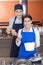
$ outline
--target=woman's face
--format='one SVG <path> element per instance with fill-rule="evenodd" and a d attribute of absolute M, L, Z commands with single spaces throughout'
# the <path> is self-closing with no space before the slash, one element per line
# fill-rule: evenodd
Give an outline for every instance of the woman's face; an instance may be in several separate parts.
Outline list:
<path fill-rule="evenodd" d="M 23 14 L 23 10 L 19 9 L 15 10 L 15 13 L 18 18 L 21 18 Z"/>
<path fill-rule="evenodd" d="M 28 28 L 31 27 L 31 23 L 32 23 L 31 19 L 27 17 L 28 18 L 24 18 L 24 26 Z"/>

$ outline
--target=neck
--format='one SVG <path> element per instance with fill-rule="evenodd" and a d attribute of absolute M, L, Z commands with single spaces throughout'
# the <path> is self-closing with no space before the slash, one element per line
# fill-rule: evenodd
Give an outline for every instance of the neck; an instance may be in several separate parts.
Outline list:
<path fill-rule="evenodd" d="M 30 27 L 24 27 L 24 29 L 27 33 L 30 29 Z"/>
<path fill-rule="evenodd" d="M 22 19 L 22 16 L 16 18 L 21 19 Z"/>

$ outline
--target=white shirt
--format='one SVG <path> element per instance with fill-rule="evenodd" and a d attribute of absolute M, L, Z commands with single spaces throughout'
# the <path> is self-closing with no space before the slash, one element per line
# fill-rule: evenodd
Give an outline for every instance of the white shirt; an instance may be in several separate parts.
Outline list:
<path fill-rule="evenodd" d="M 34 28 L 35 35 L 36 39 L 35 41 L 36 43 L 36 47 L 39 47 L 40 45 L 40 34 L 38 29 L 36 28 Z M 21 34 L 21 30 L 22 30 L 21 28 L 18 32 L 18 36 L 21 37 L 22 37 Z M 21 40 L 17 43 L 16 41 L 16 45 L 19 46 L 20 46 Z M 33 32 L 32 27 L 31 27 L 29 32 Z M 24 33 L 24 30 L 23 31 Z"/>
<path fill-rule="evenodd" d="M 15 16 L 13 18 L 12 16 L 9 20 L 9 26 L 12 28 L 14 22 Z M 22 24 L 22 19 L 20 19 L 16 18 L 15 23 L 16 24 Z"/>

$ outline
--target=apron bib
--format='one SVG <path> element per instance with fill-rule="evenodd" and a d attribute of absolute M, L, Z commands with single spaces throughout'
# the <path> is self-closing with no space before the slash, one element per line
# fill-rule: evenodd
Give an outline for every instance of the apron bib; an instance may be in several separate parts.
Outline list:
<path fill-rule="evenodd" d="M 33 32 L 23 32 L 23 29 L 21 32 L 22 37 L 21 40 L 21 46 L 19 51 L 18 58 L 29 58 L 33 56 L 36 52 L 36 48 L 34 47 L 35 43 L 35 35 L 34 28 L 33 30 L 32 28 Z M 30 46 L 29 48 L 27 47 Z M 33 46 L 33 47 L 32 48 L 32 46 Z M 23 52 L 23 53 L 22 54 L 22 52 Z"/>
<path fill-rule="evenodd" d="M 15 41 L 17 37 L 18 36 L 13 36 L 12 41 L 11 48 L 10 57 L 18 57 L 18 56 L 19 46 L 18 48 Z M 18 30 L 22 28 L 23 28 L 23 21 L 22 24 L 15 24 L 16 16 L 13 24 L 13 27 L 11 28 L 15 29 L 15 30 L 18 34 Z"/>

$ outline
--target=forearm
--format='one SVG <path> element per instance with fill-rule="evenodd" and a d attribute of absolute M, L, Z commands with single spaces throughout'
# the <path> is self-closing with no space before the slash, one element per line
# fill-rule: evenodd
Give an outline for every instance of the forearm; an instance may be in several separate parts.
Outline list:
<path fill-rule="evenodd" d="M 16 41 L 16 45 L 19 46 L 20 46 L 21 42 L 20 36 L 19 38 L 17 35 Z"/>
<path fill-rule="evenodd" d="M 16 40 L 16 45 L 19 47 L 21 43 L 21 41 L 17 42 Z"/>
<path fill-rule="evenodd" d="M 6 30 L 6 33 L 9 34 L 10 34 L 10 27 L 8 26 Z"/>

